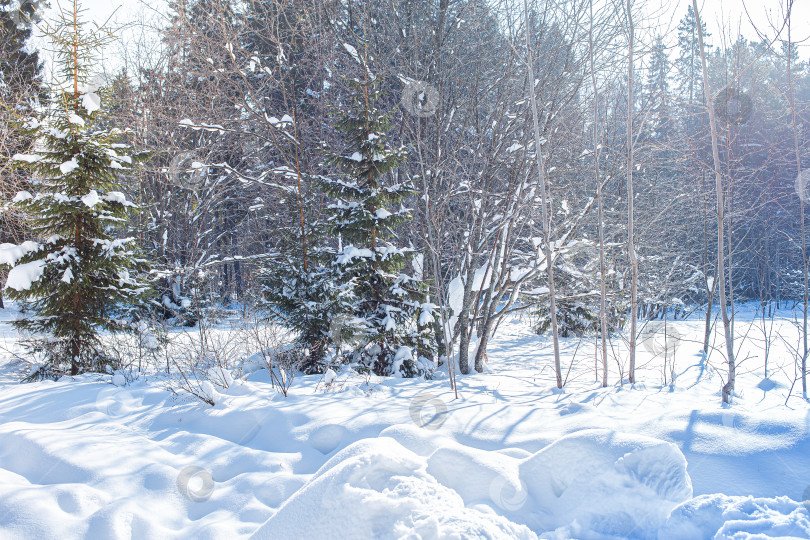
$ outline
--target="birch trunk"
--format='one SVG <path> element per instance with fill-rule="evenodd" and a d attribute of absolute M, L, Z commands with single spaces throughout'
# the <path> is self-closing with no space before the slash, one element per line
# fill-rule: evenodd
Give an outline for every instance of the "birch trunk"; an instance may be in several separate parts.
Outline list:
<path fill-rule="evenodd" d="M 802 334 L 803 344 L 803 350 L 801 360 L 801 376 L 803 397 L 807 398 L 807 372 L 806 365 L 808 354 L 808 339 L 807 335 L 808 323 L 808 263 L 806 245 L 805 218 L 805 199 L 806 187 L 801 177 L 802 173 L 801 156 L 800 152 L 794 89 L 792 77 L 791 52 L 792 48 L 791 39 L 791 20 L 792 0 L 788 0 L 787 19 L 788 50 L 786 59 L 793 133 L 794 137 L 794 148 L 797 168 L 800 201 L 801 232 L 802 236 L 801 246 L 802 252 L 804 285 L 803 296 L 803 330 Z"/>
<path fill-rule="evenodd" d="M 550 311 L 556 380 L 557 388 L 563 387 L 559 350 L 559 346 L 553 263 L 550 242 L 550 227 L 547 203 L 546 182 L 541 145 L 541 141 L 535 83 L 533 60 L 533 54 L 531 46 L 529 16 L 527 0 L 523 0 L 525 24 L 525 35 L 527 54 L 529 82 L 529 94 L 532 111 L 535 146 L 539 188 L 541 192 L 544 255 L 546 263 L 550 304 Z"/>
<path fill-rule="evenodd" d="M 718 292 L 724 331 L 729 369 L 727 382 L 722 389 L 722 399 L 724 403 L 729 403 L 734 387 L 736 374 L 733 342 L 726 302 L 725 265 L 724 255 L 725 251 L 724 212 L 724 196 L 718 145 L 718 131 L 709 82 L 707 64 L 703 41 L 703 36 L 699 12 L 696 0 L 692 0 L 693 8 L 696 18 L 699 47 L 702 69 L 705 101 L 708 109 L 710 124 L 717 205 L 718 232 L 717 263 Z"/>
<path fill-rule="evenodd" d="M 628 44 L 628 98 L 626 135 L 627 139 L 627 181 L 628 213 L 628 255 L 631 268 L 631 323 L 629 345 L 629 364 L 628 379 L 631 385 L 635 383 L 636 350 L 637 316 L 637 309 L 638 263 L 636 256 L 634 228 L 634 200 L 633 177 L 634 158 L 633 151 L 633 106 L 634 66 L 634 24 L 632 14 L 632 0 L 627 0 L 627 16 L 629 37 Z"/>
<path fill-rule="evenodd" d="M 606 307 L 606 275 L 604 241 L 603 198 L 599 166 L 600 166 L 599 131 L 598 121 L 599 117 L 599 97 L 596 79 L 593 52 L 593 0 L 589 0 L 590 22 L 588 35 L 589 47 L 589 60 L 594 103 L 593 112 L 593 137 L 594 159 L 594 173 L 597 187 L 598 225 L 599 247 L 600 281 L 600 312 L 602 368 L 602 387 L 606 387 L 608 383 L 607 350 L 607 339 L 608 331 Z"/>

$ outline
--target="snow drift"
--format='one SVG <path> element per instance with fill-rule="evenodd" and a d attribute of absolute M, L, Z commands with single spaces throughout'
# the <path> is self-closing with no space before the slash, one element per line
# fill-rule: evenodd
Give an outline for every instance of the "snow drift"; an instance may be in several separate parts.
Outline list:
<path fill-rule="evenodd" d="M 339 452 L 320 468 L 308 484 L 293 496 L 252 536 L 256 539 L 282 538 L 285 531 L 295 530 L 303 538 L 334 538 L 335 530 L 340 530 L 343 538 L 536 538 L 538 533 L 552 532 L 553 537 L 606 538 L 655 538 L 673 508 L 692 497 L 692 489 L 683 454 L 673 444 L 637 435 L 627 435 L 605 430 L 586 430 L 566 436 L 540 451 L 521 459 L 496 451 L 478 450 L 404 424 L 385 429 L 379 438 L 360 440 Z M 312 508 L 319 508 L 317 520 L 312 518 Z"/>

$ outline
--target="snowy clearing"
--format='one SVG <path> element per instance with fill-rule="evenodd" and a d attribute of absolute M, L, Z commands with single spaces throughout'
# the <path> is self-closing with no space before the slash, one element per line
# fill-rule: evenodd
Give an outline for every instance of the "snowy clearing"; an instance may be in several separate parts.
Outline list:
<path fill-rule="evenodd" d="M 444 376 L 430 382 L 340 375 L 326 388 L 322 376 L 298 376 L 287 398 L 271 389 L 266 371 L 256 371 L 218 395 L 214 406 L 170 394 L 160 379 L 148 376 L 119 388 L 110 376 L 86 375 L 54 382 L 15 384 L 15 361 L 6 360 L 0 393 L 0 538 L 753 538 L 810 536 L 810 514 L 803 504 L 810 481 L 810 408 L 797 396 L 784 403 L 790 380 L 779 364 L 791 364 L 775 341 L 771 351 L 772 378 L 763 379 L 761 354 L 750 336 L 757 323 L 751 310 L 738 315 L 737 331 L 748 355 L 739 379 L 738 396 L 731 408 L 720 407 L 719 378 L 698 353 L 700 320 L 669 322 L 681 335 L 674 386 L 661 386 L 661 359 L 648 354 L 635 389 L 594 384 L 592 343 L 564 340 L 565 369 L 572 365 L 564 393 L 554 390 L 548 342 L 516 319 L 503 328 L 490 351 L 486 373 L 459 378 L 459 400 L 454 399 Z M 2 333 L 7 349 L 14 347 L 15 333 L 4 321 Z M 795 332 L 789 319 L 775 319 L 774 325 L 782 333 Z M 723 362 L 715 352 L 709 364 Z"/>

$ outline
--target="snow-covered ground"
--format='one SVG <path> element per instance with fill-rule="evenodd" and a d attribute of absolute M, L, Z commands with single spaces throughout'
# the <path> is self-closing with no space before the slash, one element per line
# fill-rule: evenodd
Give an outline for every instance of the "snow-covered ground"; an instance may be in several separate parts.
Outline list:
<path fill-rule="evenodd" d="M 272 390 L 266 371 L 257 371 L 221 391 L 214 406 L 172 395 L 158 377 L 146 377 L 117 387 L 110 376 L 87 375 L 57 382 L 17 384 L 22 368 L 11 357 L 17 334 L 6 324 L 13 311 L 5 310 L 0 335 L 5 351 L 0 370 L 0 538 L 242 538 L 283 539 L 410 538 L 723 538 L 810 537 L 810 472 L 810 408 L 797 387 L 785 405 L 795 374 L 791 349 L 799 343 L 791 312 L 766 322 L 770 340 L 768 379 L 764 375 L 764 333 L 752 307 L 739 312 L 736 327 L 741 364 L 733 407 L 719 404 L 723 361 L 719 349 L 706 362 L 699 353 L 702 329 L 701 317 L 668 323 L 668 343 L 678 344 L 673 367 L 651 342 L 641 345 L 636 388 L 618 385 L 619 362 L 611 358 L 609 388 L 595 382 L 593 340 L 567 339 L 563 344 L 565 391 L 555 390 L 550 341 L 532 334 L 527 324 L 516 320 L 503 325 L 489 351 L 486 373 L 459 377 L 459 398 L 451 392 L 445 372 L 432 381 L 369 378 L 343 373 L 328 387 L 320 376 L 298 376 L 286 398 Z M 612 348 L 619 359 L 627 357 L 621 339 L 615 339 Z"/>

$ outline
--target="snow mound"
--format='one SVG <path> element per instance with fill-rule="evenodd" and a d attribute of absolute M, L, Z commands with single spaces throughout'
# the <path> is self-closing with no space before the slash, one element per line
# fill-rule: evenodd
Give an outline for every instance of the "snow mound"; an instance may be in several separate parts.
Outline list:
<path fill-rule="evenodd" d="M 340 452 L 323 466 L 309 483 L 294 495 L 251 537 L 257 539 L 287 538 L 292 530 L 298 538 L 317 539 L 334 539 L 338 530 L 341 539 L 394 538 L 454 538 L 533 539 L 538 537 L 524 526 L 510 522 L 502 516 L 466 508 L 462 499 L 456 492 L 442 485 L 425 471 L 425 460 L 388 437 L 359 441 Z M 312 519 L 312 508 L 318 508 L 318 519 Z"/>
<path fill-rule="evenodd" d="M 534 530 L 557 530 L 561 538 L 575 536 L 582 539 L 611 537 L 626 538 L 653 538 L 673 508 L 692 497 L 692 487 L 685 457 L 674 444 L 644 436 L 624 434 L 606 430 L 583 430 L 564 437 L 524 460 L 520 467 L 520 479 L 527 486 L 528 496 L 534 507 L 527 512 L 524 508 L 519 519 Z"/>
<path fill-rule="evenodd" d="M 730 496 L 719 494 L 698 496 L 676 507 L 657 537 L 662 540 L 687 540 L 698 538 L 721 540 L 729 539 L 742 540 L 765 538 L 810 538 L 810 514 L 804 505 L 787 497 L 765 498 L 757 498 L 749 496 Z"/>
<path fill-rule="evenodd" d="M 336 529 L 347 538 L 535 538 L 537 532 L 551 538 L 655 538 L 672 509 L 692 497 L 692 485 L 686 470 L 686 460 L 676 445 L 655 439 L 603 430 L 585 430 L 562 438 L 536 453 L 520 460 L 500 452 L 473 448 L 415 427 L 398 426 L 386 429 L 379 438 L 360 440 L 334 455 L 302 490 L 295 494 L 253 537 L 258 539 L 283 537 L 284 531 L 294 530 L 303 538 L 332 538 Z M 326 513 L 316 520 L 306 518 L 314 507 Z"/>

